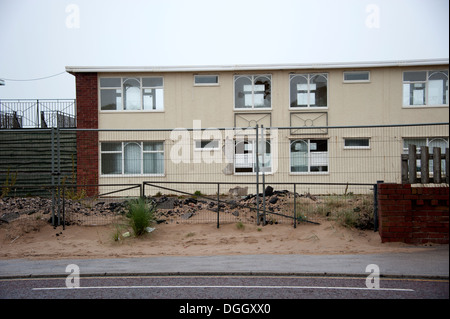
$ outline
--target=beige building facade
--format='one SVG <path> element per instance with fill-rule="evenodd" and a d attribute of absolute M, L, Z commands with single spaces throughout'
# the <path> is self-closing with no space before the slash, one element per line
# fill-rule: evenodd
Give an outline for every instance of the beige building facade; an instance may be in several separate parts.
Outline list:
<path fill-rule="evenodd" d="M 401 155 L 410 143 L 448 149 L 449 132 L 448 59 L 433 60 L 297 65 L 257 65 L 174 67 L 65 67 L 77 80 L 78 121 L 82 112 L 89 112 L 96 120 L 94 129 L 99 129 L 97 143 L 98 184 L 123 183 L 141 183 L 145 181 L 254 183 L 257 172 L 264 172 L 266 183 L 374 183 L 378 180 L 393 182 L 401 182 Z M 200 190 L 206 193 L 213 193 L 209 185 L 183 185 L 178 186 L 187 191 Z M 82 74 L 91 76 L 91 93 L 86 93 Z M 91 102 L 91 107 L 82 107 L 87 98 Z M 265 127 L 256 133 L 256 125 Z"/>

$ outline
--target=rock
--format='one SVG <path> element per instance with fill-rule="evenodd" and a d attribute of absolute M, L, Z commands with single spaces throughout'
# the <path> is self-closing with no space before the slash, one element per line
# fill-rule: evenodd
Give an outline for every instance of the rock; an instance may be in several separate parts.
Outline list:
<path fill-rule="evenodd" d="M 186 220 L 192 217 L 193 213 L 191 212 L 187 212 L 180 217 L 184 220 Z"/>
<path fill-rule="evenodd" d="M 230 209 L 233 209 L 237 207 L 238 206 L 236 201 L 234 200 L 232 200 L 228 202 L 228 204 L 230 207 Z"/>
<path fill-rule="evenodd" d="M 267 186 L 264 192 L 265 196 L 272 196 L 274 191 L 272 187 L 271 186 Z"/>
<path fill-rule="evenodd" d="M 278 201 L 278 197 L 276 196 L 272 197 L 269 201 L 269 203 L 274 204 Z"/>
<path fill-rule="evenodd" d="M 229 192 L 230 196 L 235 197 L 247 196 L 248 192 L 248 187 L 241 187 L 237 186 L 233 188 L 230 188 Z"/>
<path fill-rule="evenodd" d="M 190 197 L 192 198 L 189 198 L 185 199 L 184 204 L 188 204 L 192 203 L 193 204 L 197 204 L 198 200 L 197 202 L 197 199 Z"/>
<path fill-rule="evenodd" d="M 239 212 L 237 210 L 233 212 L 232 211 L 232 215 L 236 216 L 237 218 L 239 216 Z"/>

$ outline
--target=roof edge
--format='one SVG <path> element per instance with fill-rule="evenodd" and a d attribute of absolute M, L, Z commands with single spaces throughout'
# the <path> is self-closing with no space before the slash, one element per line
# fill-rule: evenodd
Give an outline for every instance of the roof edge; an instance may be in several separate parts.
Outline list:
<path fill-rule="evenodd" d="M 66 66 L 65 68 L 67 73 L 84 73 L 91 72 L 98 73 L 103 72 L 107 73 L 118 72 L 149 72 L 153 73 L 160 72 L 195 72 L 228 71 L 242 71 L 265 70 L 318 69 L 362 68 L 386 67 L 420 66 L 449 64 L 449 58 L 440 58 L 438 59 L 399 60 L 389 61 L 346 62 L 313 63 L 305 64 L 258 64 L 214 65 L 160 66 Z"/>

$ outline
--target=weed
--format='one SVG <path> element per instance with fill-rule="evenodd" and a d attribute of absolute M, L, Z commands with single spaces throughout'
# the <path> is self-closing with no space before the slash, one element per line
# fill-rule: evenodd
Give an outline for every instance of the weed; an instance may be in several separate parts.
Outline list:
<path fill-rule="evenodd" d="M 14 174 L 10 174 L 10 169 L 8 168 L 5 182 L 3 183 L 0 198 L 2 198 L 8 195 L 12 187 L 16 184 L 17 178 L 17 172 Z"/>
<path fill-rule="evenodd" d="M 197 198 L 198 196 L 202 196 L 204 195 L 200 192 L 202 191 L 197 190 L 194 192 L 194 196 L 192 197 Z"/>
<path fill-rule="evenodd" d="M 240 221 L 236 223 L 236 228 L 239 230 L 244 230 L 245 228 L 245 226 L 242 221 Z"/>
<path fill-rule="evenodd" d="M 154 220 L 154 216 L 155 208 L 152 204 L 147 203 L 144 198 L 139 198 L 135 200 L 131 200 L 128 204 L 128 209 L 129 211 L 128 216 L 130 220 L 130 225 L 134 233 L 137 237 L 142 235 L 146 233 L 146 228 L 150 226 Z"/>
<path fill-rule="evenodd" d="M 335 221 L 342 226 L 351 228 L 368 229 L 373 228 L 373 200 L 372 196 L 366 195 L 356 195 L 347 191 L 345 195 L 334 195 L 324 196 L 314 202 L 302 200 L 297 205 L 297 217 L 299 221 L 312 217 L 326 218 L 328 220 Z"/>

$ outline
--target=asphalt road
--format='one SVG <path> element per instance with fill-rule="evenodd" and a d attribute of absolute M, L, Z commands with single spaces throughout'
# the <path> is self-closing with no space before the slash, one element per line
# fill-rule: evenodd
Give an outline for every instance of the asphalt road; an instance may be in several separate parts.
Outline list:
<path fill-rule="evenodd" d="M 172 306 L 172 312 L 179 305 L 179 310 L 186 305 L 185 300 L 201 300 L 194 304 L 207 306 L 210 299 L 220 299 L 225 301 L 214 304 L 214 312 L 221 312 L 232 311 L 233 304 L 225 300 L 244 300 L 248 303 L 255 304 L 267 303 L 266 310 L 270 309 L 272 302 L 272 311 L 275 305 L 274 300 L 311 299 L 449 299 L 449 279 L 379 278 L 379 288 L 367 288 L 367 277 L 295 276 L 224 276 L 124 276 L 110 277 L 106 276 L 92 277 L 80 277 L 78 283 L 79 287 L 67 288 L 67 284 L 72 285 L 76 282 L 71 277 L 45 278 L 26 278 L 4 279 L 0 280 L 0 299 L 159 299 L 172 299 L 180 301 Z"/>

